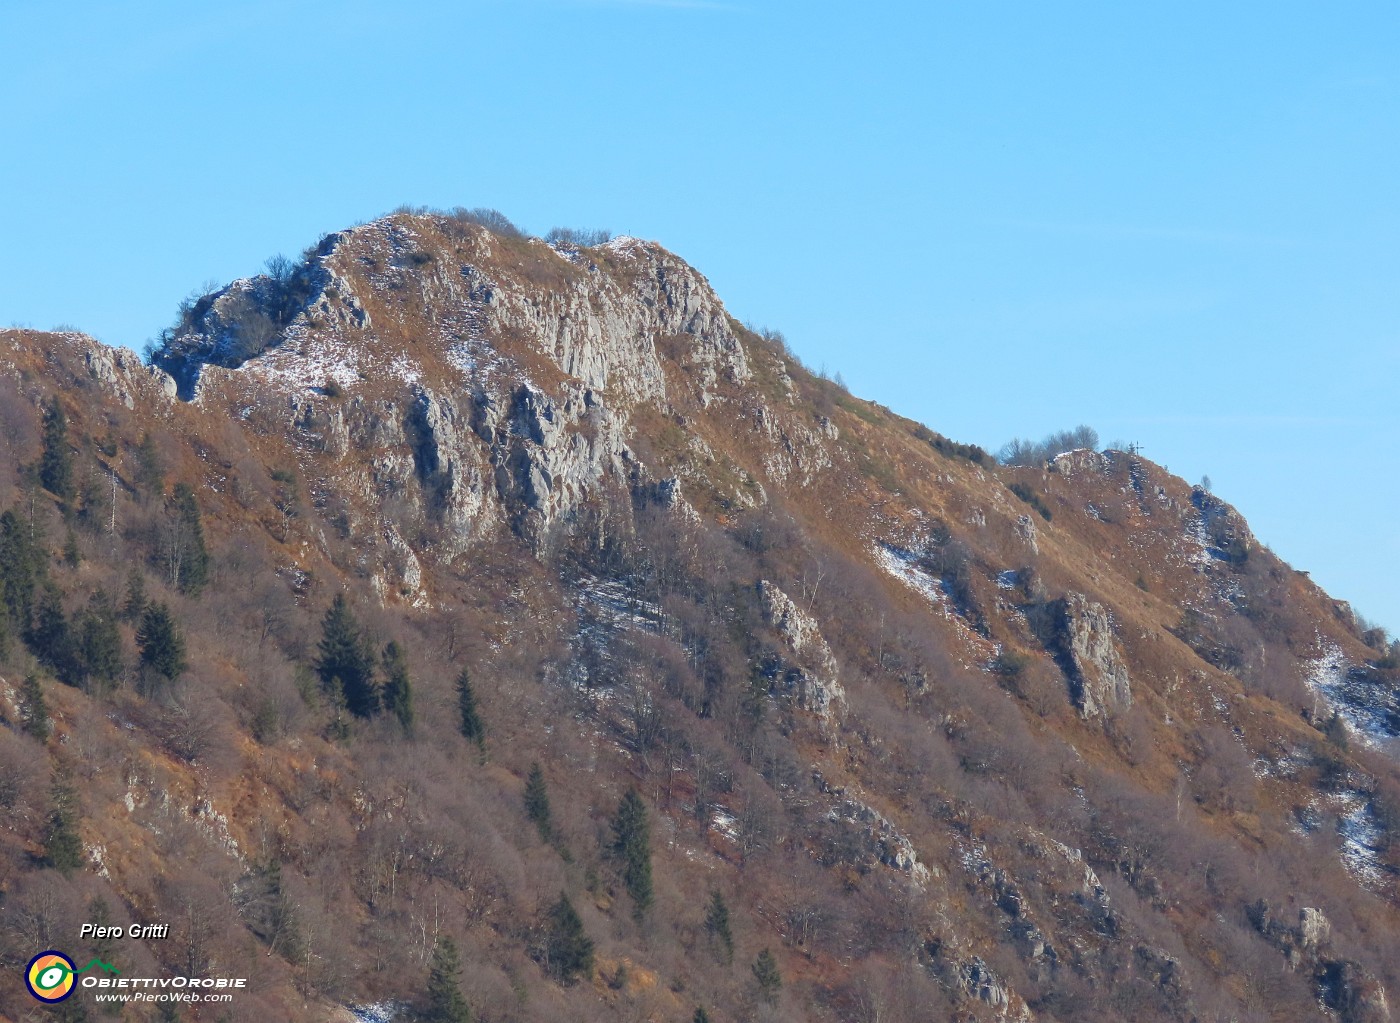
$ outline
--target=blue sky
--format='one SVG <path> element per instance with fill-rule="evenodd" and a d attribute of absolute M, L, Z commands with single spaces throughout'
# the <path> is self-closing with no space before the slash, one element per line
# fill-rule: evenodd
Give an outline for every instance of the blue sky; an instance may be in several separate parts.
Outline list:
<path fill-rule="evenodd" d="M 266 258 L 402 204 L 495 206 L 529 229 L 600 226 L 659 240 L 707 273 L 736 316 L 783 330 L 807 363 L 841 372 L 853 389 L 958 439 L 988 445 L 1086 422 L 1194 481 L 1205 473 L 1277 552 L 1373 619 L 1400 630 L 1400 416 L 1395 398 L 1400 356 L 1400 5 L 1389 3 L 852 3 L 673 0 L 531 0 L 396 4 L 229 0 L 221 4 L 0 1 L 0 323 L 67 324 L 138 349 L 193 287 L 255 272 Z"/>

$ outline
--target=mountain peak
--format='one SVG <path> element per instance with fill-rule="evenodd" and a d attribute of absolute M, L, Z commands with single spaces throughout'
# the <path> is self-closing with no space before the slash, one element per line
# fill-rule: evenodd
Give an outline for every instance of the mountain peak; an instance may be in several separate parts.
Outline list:
<path fill-rule="evenodd" d="M 195 397 L 207 366 L 246 371 L 245 375 L 293 393 L 319 390 L 358 391 L 366 384 L 436 382 L 444 386 L 486 387 L 494 377 L 523 383 L 534 379 L 547 390 L 566 379 L 626 402 L 665 399 L 664 347 L 688 338 L 678 355 L 699 371 L 701 401 L 721 377 L 747 380 L 747 367 L 730 318 L 702 275 L 656 244 L 623 237 L 592 247 L 555 244 L 493 230 L 473 219 L 445 214 L 396 214 L 328 236 L 297 264 L 280 263 L 268 274 L 239 281 L 187 305 L 154 359 L 180 382 L 183 397 Z"/>
<path fill-rule="evenodd" d="M 1400 961 L 1400 775 L 1391 756 L 1400 738 L 1396 648 L 1260 544 L 1234 507 L 1132 452 L 1078 448 L 1007 466 L 807 371 L 779 339 L 736 324 L 700 272 L 653 242 L 534 240 L 479 212 L 397 214 L 328 236 L 302 256 L 190 302 L 149 367 L 80 335 L 0 330 L 0 413 L 5 416 L 4 616 L 4 669 L 52 673 L 53 759 L 85 763 L 92 790 L 83 832 L 112 903 L 184 921 L 191 891 L 228 910 L 231 957 L 264 943 L 274 997 L 332 999 L 411 996 L 438 912 L 485 972 L 469 993 L 482 1018 L 689 1018 L 691 991 L 735 1019 L 765 1013 L 730 956 L 760 954 L 801 1018 L 857 1018 L 887 992 L 893 1018 L 1098 1019 L 1111 1003 L 1136 1020 L 1247 1017 L 1383 1020 Z M 155 603 L 185 625 L 193 683 L 163 682 L 138 661 L 131 684 L 96 683 L 63 636 L 139 638 L 107 594 L 131 591 L 132 615 Z M 319 981 L 268 929 L 273 877 L 253 860 L 277 867 L 314 921 L 321 961 L 389 962 L 383 979 Z M 607 939 L 607 984 L 556 985 L 540 936 L 561 886 L 579 907 L 580 928 Z M 629 790 L 654 818 L 655 889 L 623 883 L 607 820 Z M 308 636 L 361 615 L 355 707 Z M 26 812 L 17 829 L 4 877 L 29 877 L 46 815 Z M 0 684 L 0 718 L 31 725 L 35 698 Z M 0 728 L 0 768 L 49 748 Z M 720 894 L 742 925 L 723 943 L 702 908 Z M 195 874 L 160 854 L 177 842 L 201 852 Z M 188 585 L 195 536 L 214 586 Z M 633 969 L 665 1003 L 634 1003 Z M 374 710 L 378 662 L 392 718 Z M 0 908 L 27 906 L 26 879 Z M 42 537 L 71 537 L 58 559 Z"/>

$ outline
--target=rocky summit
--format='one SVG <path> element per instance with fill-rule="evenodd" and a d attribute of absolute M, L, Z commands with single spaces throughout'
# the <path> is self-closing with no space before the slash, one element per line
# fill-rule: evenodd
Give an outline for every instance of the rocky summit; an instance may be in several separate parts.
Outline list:
<path fill-rule="evenodd" d="M 1050 450 L 1032 465 L 1005 465 L 808 371 L 777 335 L 736 322 L 701 273 L 656 244 L 625 237 L 589 245 L 528 237 L 491 211 L 404 212 L 325 237 L 297 260 L 186 302 L 145 361 L 77 333 L 0 332 L 0 1001 L 0 1018 L 29 1018 L 24 966 L 46 948 L 113 963 L 126 975 L 249 977 L 228 1002 L 185 1006 L 193 1020 L 699 1020 L 1387 1021 L 1400 983 L 1400 647 L 1275 556 L 1228 503 L 1128 450 Z M 164 925 L 165 940 L 92 940 L 100 927 Z M 79 989 L 65 1018 L 101 1018 L 91 990 Z M 156 1004 L 131 1001 L 121 1019 L 168 1019 Z M 993 386 L 986 380 L 929 380 L 929 388 Z"/>

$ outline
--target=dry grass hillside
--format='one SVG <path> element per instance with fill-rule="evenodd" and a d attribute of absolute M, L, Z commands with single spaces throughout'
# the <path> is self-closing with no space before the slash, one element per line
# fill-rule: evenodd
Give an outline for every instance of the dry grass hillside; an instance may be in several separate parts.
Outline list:
<path fill-rule="evenodd" d="M 1006 467 L 805 370 L 780 339 L 736 323 L 699 273 L 658 246 L 625 237 L 589 246 L 527 238 L 485 211 L 402 213 L 330 236 L 272 272 L 186 303 L 148 365 L 78 334 L 0 332 L 0 1018 L 37 1019 L 19 973 L 38 950 L 112 956 L 131 974 L 214 972 L 253 978 L 231 1004 L 184 1008 L 184 1020 L 451 1019 L 456 990 L 477 1020 L 1181 1020 L 1389 1020 L 1400 979 L 1400 649 L 1259 544 L 1231 506 L 1130 452 L 1074 450 L 1034 466 Z M 77 939 L 81 923 L 169 923 L 170 938 L 100 947 Z M 81 992 L 57 1018 L 110 1019 Z M 121 1019 L 171 1019 L 133 1003 Z"/>

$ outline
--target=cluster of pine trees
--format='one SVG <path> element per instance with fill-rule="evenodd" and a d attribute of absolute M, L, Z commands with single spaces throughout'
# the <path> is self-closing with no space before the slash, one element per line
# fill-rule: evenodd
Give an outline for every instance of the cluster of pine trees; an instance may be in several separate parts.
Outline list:
<path fill-rule="evenodd" d="M 40 517 L 35 514 L 36 489 L 41 487 L 56 497 L 69 531 L 60 557 L 69 568 L 77 568 L 81 558 L 72 528 L 76 490 L 73 456 L 66 418 L 58 402 L 50 402 L 43 412 L 43 448 L 37 461 L 22 470 L 32 496 L 27 508 L 13 508 L 0 515 L 0 657 L 8 657 L 16 640 L 22 642 L 38 668 L 56 680 L 101 696 L 121 683 L 127 667 L 120 622 L 133 624 L 138 651 L 138 683 L 145 696 L 178 679 L 188 668 L 182 631 L 167 604 L 146 600 L 142 571 L 134 567 L 125 602 L 119 607 L 112 594 L 100 588 L 88 594 L 85 602 L 71 613 L 64 607 L 71 599 L 49 572 L 53 563 Z M 167 569 L 171 586 L 193 596 L 207 584 L 210 566 L 198 503 L 190 486 L 178 484 L 167 509 L 167 524 L 158 549 L 150 550 L 151 563 Z M 33 733 L 41 719 L 42 691 L 36 677 L 26 684 L 26 722 Z"/>
<path fill-rule="evenodd" d="M 376 657 L 374 642 L 357 619 L 344 594 L 337 594 L 324 615 L 315 668 L 321 684 L 337 713 L 331 727 L 343 737 L 349 726 L 341 711 L 362 719 L 369 719 L 386 712 L 397 720 L 406 736 L 413 736 L 415 715 L 412 684 L 406 651 L 397 640 L 389 640 Z M 485 727 L 478 711 L 469 673 L 464 669 L 456 680 L 460 717 L 459 730 L 464 737 L 482 747 L 485 739 Z"/>
<path fill-rule="evenodd" d="M 344 594 L 337 594 L 324 617 L 315 670 L 337 713 L 335 727 L 343 732 L 347 725 L 340 714 L 341 707 L 360 719 L 369 719 L 382 712 L 390 713 L 397 719 L 406 735 L 412 735 L 414 723 L 412 688 L 405 652 L 395 640 L 388 641 L 377 658 L 372 641 L 356 619 Z"/>

